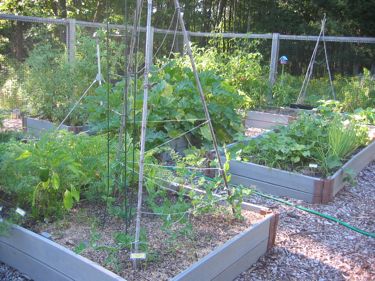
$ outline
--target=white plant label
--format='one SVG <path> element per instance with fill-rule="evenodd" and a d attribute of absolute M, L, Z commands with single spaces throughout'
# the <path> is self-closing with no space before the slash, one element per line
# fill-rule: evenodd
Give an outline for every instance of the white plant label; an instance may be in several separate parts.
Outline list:
<path fill-rule="evenodd" d="M 146 259 L 146 253 L 131 253 L 130 255 L 130 259 L 144 259 L 142 260 Z"/>
<path fill-rule="evenodd" d="M 318 165 L 314 163 L 310 163 L 309 166 L 311 168 L 318 168 Z"/>
<path fill-rule="evenodd" d="M 22 216 L 22 217 L 26 215 L 26 212 L 20 208 L 17 208 L 15 212 Z"/>

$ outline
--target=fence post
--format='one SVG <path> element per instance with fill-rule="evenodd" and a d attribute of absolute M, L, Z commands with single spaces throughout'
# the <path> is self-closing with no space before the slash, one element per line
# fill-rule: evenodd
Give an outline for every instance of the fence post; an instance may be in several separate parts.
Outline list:
<path fill-rule="evenodd" d="M 278 33 L 273 33 L 272 36 L 272 42 L 271 55 L 270 64 L 269 81 L 271 90 L 276 80 L 277 74 L 278 58 L 279 54 L 280 34 Z"/>
<path fill-rule="evenodd" d="M 66 29 L 66 43 L 68 55 L 68 61 L 69 63 L 73 63 L 75 59 L 75 52 L 76 32 L 76 20 L 74 19 L 69 19 L 67 20 Z"/>

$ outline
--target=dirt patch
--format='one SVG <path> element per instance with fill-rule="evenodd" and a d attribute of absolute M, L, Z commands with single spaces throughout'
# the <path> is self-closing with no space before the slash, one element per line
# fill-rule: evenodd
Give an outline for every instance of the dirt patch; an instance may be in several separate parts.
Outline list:
<path fill-rule="evenodd" d="M 128 280 L 168 280 L 193 264 L 216 248 L 263 218 L 262 215 L 248 211 L 243 211 L 244 221 L 235 220 L 228 210 L 223 208 L 213 213 L 196 216 L 190 215 L 188 224 L 175 223 L 169 228 L 165 228 L 163 222 L 159 216 L 151 215 L 142 216 L 142 228 L 148 239 L 142 243 L 147 246 L 148 260 L 142 263 L 142 268 L 138 271 L 133 271 L 130 256 L 131 249 L 119 245 L 117 237 L 125 233 L 125 223 L 121 220 L 105 215 L 105 208 L 91 205 L 86 205 L 72 211 L 70 215 L 61 221 L 50 224 L 37 225 L 36 231 L 45 231 L 51 234 L 54 241 L 73 250 L 80 251 L 80 254 L 100 264 Z M 99 218 L 105 218 L 105 224 L 101 224 Z M 129 233 L 134 233 L 134 229 L 129 229 Z"/>
<path fill-rule="evenodd" d="M 269 131 L 270 130 L 259 128 L 249 127 L 251 128 L 246 128 L 245 132 L 245 136 L 250 137 L 255 137 Z"/>

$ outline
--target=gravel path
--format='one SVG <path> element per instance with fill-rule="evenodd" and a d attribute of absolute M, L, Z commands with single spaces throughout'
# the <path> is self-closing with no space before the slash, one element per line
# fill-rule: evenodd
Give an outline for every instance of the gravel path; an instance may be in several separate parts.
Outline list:
<path fill-rule="evenodd" d="M 22 274 L 16 270 L 0 262 L 0 280 L 9 281 L 30 281 L 31 279 L 26 276 Z"/>
<path fill-rule="evenodd" d="M 375 280 L 375 239 L 360 234 L 335 223 L 319 217 L 253 194 L 249 201 L 272 208 L 280 213 L 280 218 L 275 247 L 248 270 L 239 276 L 235 281 L 252 280 L 338 280 L 359 280 L 364 281 Z M 323 205 L 313 205 L 297 200 L 288 200 L 294 203 L 334 216 L 352 225 L 369 232 L 375 232 L 375 161 L 367 166 L 356 178 L 357 184 L 346 186 L 335 198 L 333 202 Z"/>

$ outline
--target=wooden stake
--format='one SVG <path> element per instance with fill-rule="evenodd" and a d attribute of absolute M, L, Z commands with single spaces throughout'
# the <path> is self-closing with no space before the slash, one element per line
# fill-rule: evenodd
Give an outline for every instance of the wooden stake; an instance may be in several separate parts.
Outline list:
<path fill-rule="evenodd" d="M 208 123 L 213 142 L 214 148 L 218 161 L 221 175 L 222 175 L 226 189 L 227 189 L 228 195 L 231 195 L 231 192 L 229 188 L 226 175 L 223 170 L 223 166 L 218 149 L 217 141 L 216 137 L 211 120 L 206 101 L 205 97 L 198 74 L 191 48 L 190 42 L 181 11 L 181 8 L 178 0 L 175 0 L 175 5 L 182 30 L 184 38 L 184 42 L 186 43 L 186 48 L 188 56 L 189 56 L 194 75 L 196 82 L 197 87 L 199 92 L 203 107 L 206 119 Z"/>
<path fill-rule="evenodd" d="M 138 253 L 139 247 L 140 227 L 141 215 L 142 200 L 143 186 L 144 168 L 145 146 L 146 133 L 147 119 L 148 110 L 147 106 L 149 86 L 149 77 L 151 56 L 150 53 L 152 49 L 152 33 L 151 22 L 152 4 L 152 0 L 148 0 L 147 15 L 146 40 L 146 44 L 144 80 L 144 84 L 143 107 L 142 114 L 141 137 L 141 144 L 139 166 L 139 175 L 138 194 L 137 211 L 136 220 L 135 247 L 135 253 Z M 136 269 L 137 265 L 137 261 L 135 258 L 133 261 L 133 268 Z"/>
<path fill-rule="evenodd" d="M 318 48 L 323 32 L 325 28 L 326 17 L 324 14 L 324 18 L 323 18 L 320 32 L 316 42 L 316 44 L 307 69 L 303 83 L 297 100 L 297 104 L 303 104 L 305 100 L 306 92 L 308 85 L 310 81 L 313 70 L 314 65 Z"/>

